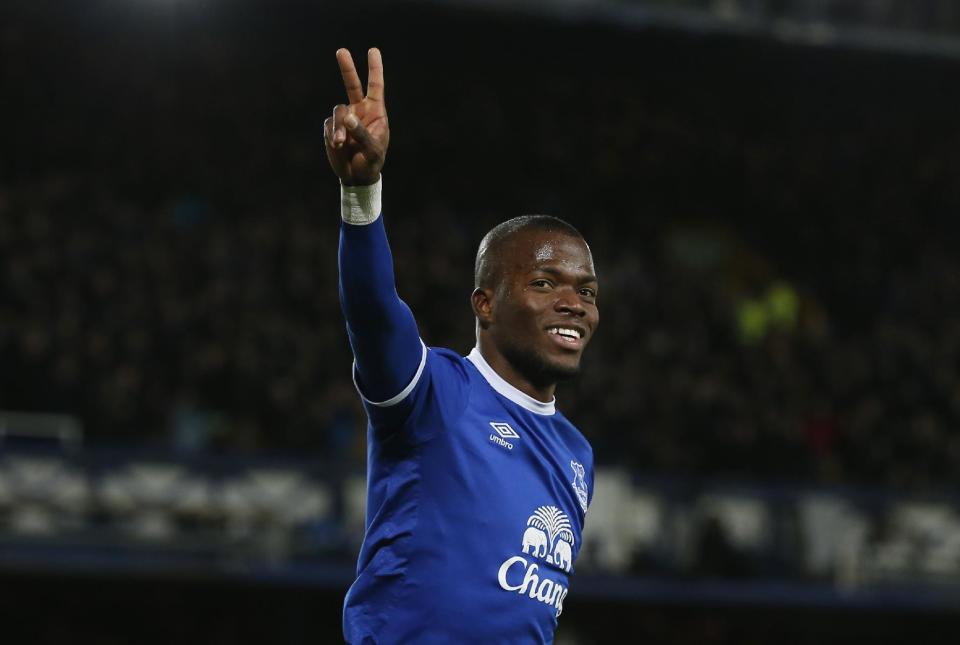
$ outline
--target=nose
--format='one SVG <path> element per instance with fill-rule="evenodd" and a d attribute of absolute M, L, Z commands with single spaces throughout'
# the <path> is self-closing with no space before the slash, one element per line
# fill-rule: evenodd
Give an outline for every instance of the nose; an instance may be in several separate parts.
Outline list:
<path fill-rule="evenodd" d="M 586 315 L 586 310 L 581 300 L 579 295 L 575 289 L 563 289 L 558 292 L 558 297 L 554 304 L 554 311 L 568 313 L 580 317 Z"/>

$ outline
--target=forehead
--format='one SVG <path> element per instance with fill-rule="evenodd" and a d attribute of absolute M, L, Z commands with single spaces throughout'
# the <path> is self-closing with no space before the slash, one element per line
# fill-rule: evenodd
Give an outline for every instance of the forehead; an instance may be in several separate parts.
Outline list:
<path fill-rule="evenodd" d="M 591 252 L 586 243 L 581 239 L 562 232 L 552 231 L 532 230 L 517 233 L 509 245 L 507 265 L 514 271 L 527 272 L 546 266 L 579 274 L 595 274 Z"/>

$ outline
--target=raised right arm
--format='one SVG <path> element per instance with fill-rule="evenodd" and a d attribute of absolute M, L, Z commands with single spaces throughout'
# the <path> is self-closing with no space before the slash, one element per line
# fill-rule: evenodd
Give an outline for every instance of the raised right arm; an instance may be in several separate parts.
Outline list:
<path fill-rule="evenodd" d="M 337 56 L 350 104 L 336 106 L 324 125 L 326 152 L 332 168 L 341 181 L 341 222 L 339 253 L 339 292 L 355 363 L 358 385 L 365 398 L 372 402 L 390 404 L 400 398 L 422 368 L 426 350 L 420 340 L 413 314 L 396 292 L 392 258 L 381 213 L 381 171 L 389 141 L 389 130 L 383 96 L 383 69 L 379 50 L 371 49 L 368 54 L 369 66 L 368 92 L 365 98 L 352 58 L 347 50 L 340 49 Z"/>

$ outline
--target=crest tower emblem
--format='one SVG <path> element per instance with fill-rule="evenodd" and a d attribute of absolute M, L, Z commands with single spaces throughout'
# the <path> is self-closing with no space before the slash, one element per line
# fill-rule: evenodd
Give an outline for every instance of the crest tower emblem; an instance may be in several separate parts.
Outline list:
<path fill-rule="evenodd" d="M 574 479 L 571 483 L 584 514 L 587 513 L 589 497 L 587 485 L 585 481 L 585 470 L 583 465 L 575 461 L 571 461 L 570 464 L 574 474 Z"/>

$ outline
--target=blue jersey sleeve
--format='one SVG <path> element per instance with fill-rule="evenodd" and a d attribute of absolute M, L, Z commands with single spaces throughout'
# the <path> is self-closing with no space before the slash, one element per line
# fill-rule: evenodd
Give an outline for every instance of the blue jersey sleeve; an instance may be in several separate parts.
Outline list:
<path fill-rule="evenodd" d="M 424 350 L 412 312 L 396 293 L 392 256 L 381 216 L 368 225 L 341 224 L 339 252 L 339 292 L 350 344 L 354 355 L 357 385 L 364 397 L 372 401 L 385 402 L 397 397 L 413 379 L 423 361 Z"/>
<path fill-rule="evenodd" d="M 465 404 L 467 377 L 461 361 L 446 355 L 445 350 L 428 350 L 421 340 L 413 314 L 396 292 L 392 257 L 382 216 L 369 224 L 361 225 L 341 223 L 339 254 L 339 292 L 350 344 L 354 355 L 354 379 L 373 427 L 382 432 L 406 428 L 419 438 L 428 438 L 439 425 L 428 420 L 452 415 Z M 424 416 L 423 423 L 414 422 Z"/>

